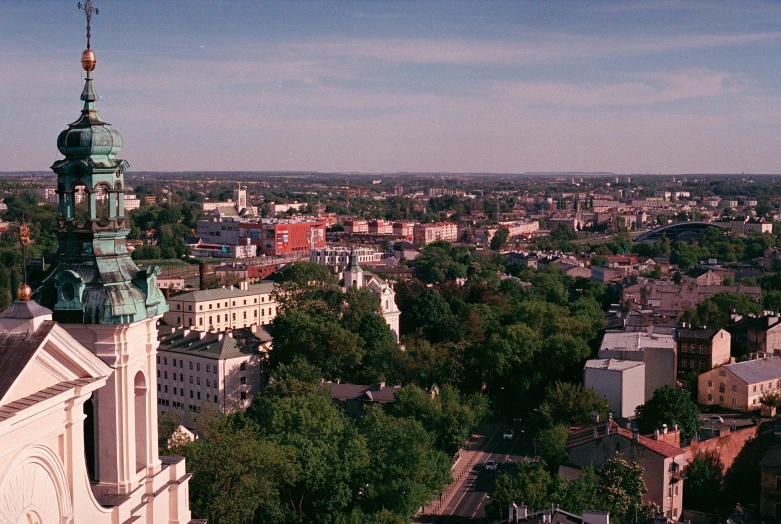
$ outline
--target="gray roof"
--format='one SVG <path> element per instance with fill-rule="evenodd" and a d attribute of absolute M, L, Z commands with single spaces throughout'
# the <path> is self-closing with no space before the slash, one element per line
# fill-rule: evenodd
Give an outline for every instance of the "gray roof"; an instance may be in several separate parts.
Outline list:
<path fill-rule="evenodd" d="M 369 385 L 365 385 L 338 383 L 330 383 L 332 399 L 341 400 L 358 399 L 362 398 L 370 401 L 382 403 L 393 402 L 395 393 L 402 388 L 399 386 Z"/>
<path fill-rule="evenodd" d="M 186 329 L 180 329 L 162 339 L 158 348 L 158 352 L 169 352 L 216 360 L 224 360 L 261 353 L 258 349 L 262 341 L 259 337 L 243 337 L 241 341 L 236 339 L 229 333 L 217 333 L 198 331 Z"/>
<path fill-rule="evenodd" d="M 723 366 L 738 378 L 748 384 L 752 384 L 770 380 L 781 379 L 781 357 L 767 357 Z"/>
<path fill-rule="evenodd" d="M 759 463 L 759 467 L 781 468 L 781 446 L 774 446 L 769 448 Z"/>
<path fill-rule="evenodd" d="M 688 339 L 707 340 L 711 340 L 719 330 L 713 329 L 687 329 L 679 329 L 678 331 L 679 339 L 684 338 Z"/>
<path fill-rule="evenodd" d="M 18 332 L 0 333 L 0 399 L 6 394 L 56 324 L 54 321 L 47 320 L 42 322 L 35 332 Z"/>
<path fill-rule="evenodd" d="M 196 302 L 223 299 L 228 299 L 255 295 L 261 293 L 271 293 L 274 289 L 274 283 L 270 282 L 261 283 L 250 285 L 246 291 L 239 288 L 224 288 L 194 291 L 175 296 L 170 299 L 172 301 L 177 301 Z"/>
<path fill-rule="evenodd" d="M 31 300 L 26 301 L 18 300 L 12 303 L 9 307 L 0 314 L 0 318 L 27 319 L 32 319 L 40 316 L 53 315 L 51 310 L 40 305 L 36 302 Z"/>

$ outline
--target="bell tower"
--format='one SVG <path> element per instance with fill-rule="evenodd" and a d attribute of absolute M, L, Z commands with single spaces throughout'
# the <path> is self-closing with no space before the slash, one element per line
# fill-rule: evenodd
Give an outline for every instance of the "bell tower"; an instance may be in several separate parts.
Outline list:
<path fill-rule="evenodd" d="M 152 479 L 162 469 L 158 453 L 156 375 L 157 321 L 169 309 L 155 282 L 160 268 L 139 269 L 128 252 L 126 242 L 129 226 L 124 207 L 125 173 L 129 168 L 128 162 L 117 158 L 122 148 L 122 136 L 100 117 L 96 105 L 99 99 L 92 76 L 97 62 L 90 40 L 90 22 L 98 12 L 91 0 L 78 4 L 87 17 L 87 47 L 81 57 L 81 65 L 86 74 L 80 99 L 83 103 L 80 116 L 58 135 L 57 148 L 64 157 L 53 164 L 52 169 L 56 175 L 59 208 L 57 237 L 58 246 L 52 267 L 34 289 L 33 299 L 53 311 L 52 318 L 114 370 L 105 386 L 93 395 L 96 492 L 107 496 L 129 494 L 145 483 L 152 490 Z"/>

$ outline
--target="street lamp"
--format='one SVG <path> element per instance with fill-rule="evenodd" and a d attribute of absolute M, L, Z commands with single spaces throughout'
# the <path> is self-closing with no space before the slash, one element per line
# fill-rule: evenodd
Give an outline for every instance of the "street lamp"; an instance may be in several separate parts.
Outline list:
<path fill-rule="evenodd" d="M 486 493 L 483 497 L 492 500 L 498 503 L 499 505 L 499 521 L 501 521 L 502 511 L 501 512 L 502 503 L 501 501 L 497 499 L 490 496 Z M 508 521 L 509 519 L 509 513 L 508 515 Z"/>

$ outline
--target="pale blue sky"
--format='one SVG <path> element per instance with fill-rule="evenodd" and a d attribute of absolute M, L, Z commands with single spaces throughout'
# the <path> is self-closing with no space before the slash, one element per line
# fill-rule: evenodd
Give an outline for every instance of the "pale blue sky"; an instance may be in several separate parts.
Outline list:
<path fill-rule="evenodd" d="M 124 135 L 124 157 L 135 170 L 246 170 L 519 172 L 530 171 L 613 171 L 623 173 L 781 173 L 781 2 L 601 1 L 527 1 L 499 2 L 323 1 L 94 0 L 101 12 L 93 21 L 93 47 L 99 60 L 95 75 L 101 116 Z M 85 45 L 84 19 L 71 0 L 0 0 L 0 171 L 47 169 L 57 157 L 56 134 L 78 116 L 81 85 L 80 53 Z"/>

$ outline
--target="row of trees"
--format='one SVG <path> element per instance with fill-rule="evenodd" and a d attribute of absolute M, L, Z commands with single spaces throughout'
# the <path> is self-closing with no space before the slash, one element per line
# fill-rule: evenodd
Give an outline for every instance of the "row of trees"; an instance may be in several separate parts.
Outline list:
<path fill-rule="evenodd" d="M 574 514 L 580 514 L 585 510 L 609 511 L 611 520 L 619 522 L 642 522 L 651 515 L 653 505 L 643 503 L 643 497 L 647 490 L 643 478 L 643 468 L 636 463 L 629 463 L 618 454 L 597 470 L 593 468 L 584 468 L 577 479 L 566 482 L 557 475 L 553 475 L 540 463 L 509 464 L 498 477 L 490 496 L 496 500 L 486 508 L 487 516 L 493 520 L 498 520 L 509 502 L 525 503 L 530 509 L 544 509 L 556 504 Z"/>

